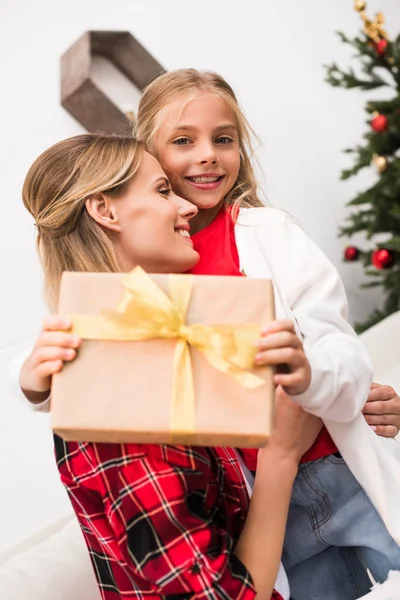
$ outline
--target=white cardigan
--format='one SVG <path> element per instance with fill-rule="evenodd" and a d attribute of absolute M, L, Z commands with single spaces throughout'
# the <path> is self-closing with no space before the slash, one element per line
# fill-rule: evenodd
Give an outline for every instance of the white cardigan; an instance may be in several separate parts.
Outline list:
<path fill-rule="evenodd" d="M 361 412 L 368 396 L 371 379 L 370 363 L 366 351 L 347 322 L 347 300 L 342 282 L 336 270 L 322 252 L 287 214 L 275 208 L 241 209 L 235 232 L 241 268 L 250 277 L 269 277 L 274 281 L 277 317 L 290 316 L 294 321 L 303 340 L 305 349 L 312 368 L 312 383 L 304 394 L 293 396 L 304 408 L 321 417 L 347 464 L 376 507 L 393 538 L 400 544 L 400 445 L 397 440 L 379 437 L 368 426 Z"/>
<path fill-rule="evenodd" d="M 376 436 L 365 422 L 361 412 L 368 396 L 372 375 L 369 358 L 366 351 L 347 321 L 347 300 L 343 285 L 336 270 L 323 253 L 285 211 L 269 207 L 261 208 L 241 209 L 235 228 L 235 235 L 241 268 L 248 277 L 271 278 L 274 284 L 277 318 L 291 317 L 302 340 L 312 369 L 312 383 L 305 393 L 292 397 L 305 408 L 322 418 L 344 459 L 373 502 L 394 539 L 400 544 L 400 444 L 395 440 Z M 39 405 L 31 405 L 34 409 L 48 411 L 49 400 Z"/>

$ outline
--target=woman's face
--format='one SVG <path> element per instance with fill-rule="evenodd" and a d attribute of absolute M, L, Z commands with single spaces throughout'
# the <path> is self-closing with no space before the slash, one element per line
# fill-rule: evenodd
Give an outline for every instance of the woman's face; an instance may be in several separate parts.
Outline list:
<path fill-rule="evenodd" d="M 170 180 L 175 192 L 197 206 L 200 211 L 194 222 L 200 221 L 202 211 L 218 211 L 224 199 L 236 182 L 240 166 L 240 157 L 239 138 L 234 114 L 225 101 L 206 92 L 201 92 L 182 109 L 182 99 L 171 104 L 163 121 L 155 137 L 154 150 Z"/>
<path fill-rule="evenodd" d="M 185 272 L 194 266 L 199 261 L 199 255 L 193 248 L 193 244 L 190 238 L 190 219 L 197 214 L 197 208 L 187 201 L 175 195 L 172 191 L 169 182 L 158 161 L 150 153 L 144 152 L 138 172 L 125 193 L 112 200 L 117 230 L 114 225 L 117 253 L 124 271 L 130 271 L 134 266 L 139 265 L 148 272 L 156 273 Z"/>

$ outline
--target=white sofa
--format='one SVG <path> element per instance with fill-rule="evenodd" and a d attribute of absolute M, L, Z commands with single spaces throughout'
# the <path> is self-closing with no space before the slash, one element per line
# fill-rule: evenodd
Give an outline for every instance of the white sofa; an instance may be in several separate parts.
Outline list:
<path fill-rule="evenodd" d="M 0 399 L 3 418 L 0 423 L 1 515 L 0 558 L 0 600 L 96 600 L 100 597 L 82 536 L 63 488 L 59 481 L 52 454 L 52 438 L 47 415 L 31 412 L 16 400 L 11 400 L 12 394 L 9 378 L 10 360 L 19 352 L 16 346 L 0 354 Z M 373 361 L 376 381 L 392 385 L 396 390 L 400 390 L 400 311 L 362 334 L 361 338 L 369 351 Z M 369 600 L 387 600 L 400 598 L 400 582 L 394 579 L 367 596 Z M 398 590 L 393 595 L 388 587 Z"/>

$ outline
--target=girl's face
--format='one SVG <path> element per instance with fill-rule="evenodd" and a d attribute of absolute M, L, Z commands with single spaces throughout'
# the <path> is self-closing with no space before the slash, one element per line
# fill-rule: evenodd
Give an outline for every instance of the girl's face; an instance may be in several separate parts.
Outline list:
<path fill-rule="evenodd" d="M 106 198 L 110 208 L 108 214 L 112 217 L 109 228 L 113 230 L 118 256 L 123 270 L 129 271 L 138 264 L 148 272 L 159 273 L 175 272 L 179 273 L 187 271 L 199 261 L 199 254 L 195 251 L 189 234 L 190 228 L 189 221 L 197 212 L 197 208 L 185 200 L 175 195 L 171 189 L 170 184 L 158 161 L 150 153 L 144 152 L 138 172 L 125 193 L 117 198 Z"/>
<path fill-rule="evenodd" d="M 197 231 L 199 221 L 203 220 L 202 211 L 209 211 L 213 213 L 209 221 L 213 219 L 225 197 L 234 185 L 238 176 L 240 165 L 239 138 L 234 114 L 224 101 L 206 92 L 202 92 L 187 104 L 182 111 L 182 99 L 170 105 L 166 116 L 155 137 L 155 152 L 170 180 L 175 192 L 197 206 L 200 214 L 195 219 Z"/>

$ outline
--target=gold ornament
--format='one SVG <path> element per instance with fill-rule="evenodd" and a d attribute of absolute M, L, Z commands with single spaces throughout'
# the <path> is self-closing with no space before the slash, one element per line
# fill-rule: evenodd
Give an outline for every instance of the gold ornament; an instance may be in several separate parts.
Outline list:
<path fill-rule="evenodd" d="M 374 154 L 373 158 L 373 162 L 375 167 L 379 173 L 383 173 L 387 168 L 388 164 L 386 157 L 375 154 Z"/>
<path fill-rule="evenodd" d="M 365 10 L 366 8 L 366 2 L 365 2 L 362 0 L 355 0 L 355 4 L 354 7 L 357 12 L 361 12 Z"/>
<path fill-rule="evenodd" d="M 365 12 L 366 7 L 366 3 L 362 0 L 355 0 L 354 7 L 357 12 L 359 12 L 363 20 L 364 26 L 364 32 L 373 42 L 377 43 L 383 38 L 387 40 L 388 38 L 387 32 L 383 29 L 384 20 L 384 16 L 382 12 L 377 13 L 374 20 L 372 21 L 368 18 Z"/>

